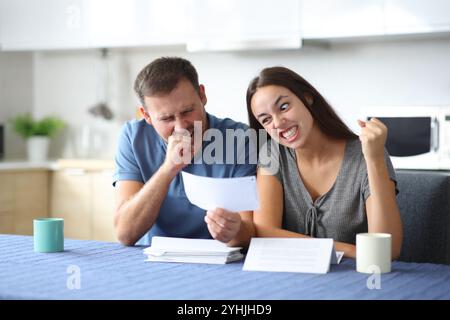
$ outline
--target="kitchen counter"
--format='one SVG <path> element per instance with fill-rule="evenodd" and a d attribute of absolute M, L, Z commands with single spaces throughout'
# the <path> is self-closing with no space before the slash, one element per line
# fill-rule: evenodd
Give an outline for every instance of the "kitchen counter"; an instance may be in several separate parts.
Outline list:
<path fill-rule="evenodd" d="M 31 162 L 24 160 L 4 160 L 0 161 L 0 172 L 5 171 L 15 171 L 38 170 L 46 170 L 53 171 L 65 169 L 72 169 L 95 170 L 114 170 L 114 160 L 90 159 L 59 159 L 57 160 L 51 160 L 44 162 Z"/>
<path fill-rule="evenodd" d="M 56 168 L 57 162 L 55 161 L 37 162 L 31 162 L 24 160 L 3 160 L 1 161 L 0 162 L 0 172 L 3 171 L 11 171 L 34 170 L 55 170 Z"/>
<path fill-rule="evenodd" d="M 72 169 L 95 170 L 113 170 L 115 166 L 114 160 L 96 159 L 59 159 L 56 163 L 56 169 Z"/>

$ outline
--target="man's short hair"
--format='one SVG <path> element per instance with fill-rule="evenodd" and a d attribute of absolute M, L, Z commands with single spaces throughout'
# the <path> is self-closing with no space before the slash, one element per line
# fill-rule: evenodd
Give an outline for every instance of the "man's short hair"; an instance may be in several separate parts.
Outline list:
<path fill-rule="evenodd" d="M 148 64 L 145 68 L 141 70 L 136 79 L 134 85 L 134 89 L 143 106 L 144 104 L 144 96 L 153 96 L 161 94 L 169 94 L 176 86 L 181 79 L 184 78 L 190 81 L 195 90 L 199 93 L 199 85 L 197 72 L 193 65 L 188 60 L 178 57 L 161 57 Z"/>

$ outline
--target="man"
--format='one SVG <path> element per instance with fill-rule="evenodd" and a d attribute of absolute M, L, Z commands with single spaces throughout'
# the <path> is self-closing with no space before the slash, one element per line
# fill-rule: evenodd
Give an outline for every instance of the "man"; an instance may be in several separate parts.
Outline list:
<path fill-rule="evenodd" d="M 154 235 L 193 238 L 214 238 L 231 246 L 248 245 L 250 239 L 254 234 L 251 212 L 230 212 L 221 208 L 205 211 L 190 203 L 185 194 L 181 173 L 182 170 L 193 174 L 218 178 L 256 175 L 256 166 L 248 161 L 240 165 L 234 156 L 231 164 L 221 160 L 211 163 L 201 159 L 202 151 L 209 147 L 208 141 L 203 141 L 203 135 L 208 128 L 221 132 L 226 146 L 226 130 L 248 129 L 246 125 L 227 119 L 219 119 L 205 112 L 207 100 L 204 86 L 199 84 L 197 72 L 190 62 L 184 59 L 175 57 L 157 59 L 144 68 L 137 77 L 134 88 L 142 105 L 139 109 L 144 119 L 131 121 L 125 124 L 121 133 L 116 158 L 116 170 L 113 183 L 117 189 L 117 203 L 114 221 L 117 238 L 125 245 L 143 244 L 149 245 Z M 233 150 L 239 158 L 246 149 L 251 153 L 247 139 L 244 146 L 235 146 Z M 224 148 L 215 151 L 219 156 L 222 152 L 225 161 L 228 149 Z"/>

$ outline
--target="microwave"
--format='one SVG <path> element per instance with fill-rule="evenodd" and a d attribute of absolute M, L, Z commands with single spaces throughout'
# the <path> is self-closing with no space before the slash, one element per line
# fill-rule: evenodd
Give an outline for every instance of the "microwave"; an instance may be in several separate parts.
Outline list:
<path fill-rule="evenodd" d="M 394 168 L 399 169 L 450 170 L 450 106 L 446 107 L 440 106 L 425 106 L 421 107 L 417 106 L 376 106 L 363 108 L 363 116 L 367 119 L 372 117 L 376 117 L 386 125 L 388 129 L 386 144 L 386 148 L 390 155 Z"/>

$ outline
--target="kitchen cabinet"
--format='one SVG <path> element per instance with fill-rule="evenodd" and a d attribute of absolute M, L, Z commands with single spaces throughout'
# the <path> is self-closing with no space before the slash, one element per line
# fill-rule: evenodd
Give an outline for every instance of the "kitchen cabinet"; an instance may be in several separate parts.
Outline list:
<path fill-rule="evenodd" d="M 28 235 L 33 235 L 33 219 L 48 216 L 48 194 L 49 172 L 45 169 L 27 169 L 23 170 L 2 170 L 0 173 L 0 233 L 4 233 Z"/>
<path fill-rule="evenodd" d="M 363 1 L 357 0 L 303 0 L 301 10 L 302 14 L 301 18 L 302 32 L 303 39 L 323 39 L 347 37 L 384 35 L 384 0 L 367 0 Z"/>
<path fill-rule="evenodd" d="M 446 0 L 386 0 L 385 7 L 385 16 L 386 34 L 425 33 L 429 33 L 446 32 L 450 31 L 450 1 Z"/>
<path fill-rule="evenodd" d="M 51 180 L 51 197 L 50 216 L 64 219 L 64 236 L 70 238 L 85 239 L 89 239 L 92 233 L 91 212 L 91 191 L 90 176 L 81 169 L 66 169 L 53 172 Z"/>
<path fill-rule="evenodd" d="M 147 2 L 147 24 L 145 27 L 144 26 L 148 45 L 186 45 L 189 29 L 189 20 L 188 16 L 191 9 L 190 5 L 190 1 L 168 0 L 151 0 Z"/>
<path fill-rule="evenodd" d="M 0 173 L 0 233 L 14 233 L 14 187 L 14 175 L 10 173 Z"/>
<path fill-rule="evenodd" d="M 84 10 L 86 17 L 86 27 L 88 34 L 89 47 L 96 48 L 119 47 L 128 47 L 148 45 L 152 43 L 153 30 L 149 28 L 151 8 L 151 1 L 145 0 L 85 0 L 84 5 Z"/>
<path fill-rule="evenodd" d="M 91 207 L 92 217 L 92 239 L 108 241 L 116 241 L 113 225 L 113 219 L 115 207 L 115 193 L 112 184 L 112 171 L 107 170 L 93 172 L 91 173 L 92 195 L 91 199 L 92 209 Z"/>
<path fill-rule="evenodd" d="M 89 46 L 93 48 L 116 47 L 129 47 L 186 44 L 188 1 L 170 0 L 85 0 L 86 23 L 89 36 Z"/>
<path fill-rule="evenodd" d="M 170 0 L 91 0 L 86 2 L 86 10 L 90 47 L 96 48 L 111 47 L 127 47 L 186 44 L 188 1 Z"/>
<path fill-rule="evenodd" d="M 112 184 L 112 170 L 114 165 L 112 161 L 92 160 L 61 160 L 56 163 L 39 166 L 27 162 L 7 163 L 0 163 L 0 233 L 33 235 L 33 219 L 44 217 L 58 217 L 64 219 L 64 234 L 66 238 L 87 239 L 109 241 L 115 241 L 113 218 L 115 202 L 115 193 Z"/>
<path fill-rule="evenodd" d="M 185 43 L 187 6 L 184 1 L 180 2 L 173 0 L 42 0 L 38 1 L 20 0 L 1 0 L 0 5 L 0 29 L 4 33 L 1 40 L 2 50 L 49 50 L 117 47 L 129 47 Z"/>
<path fill-rule="evenodd" d="M 300 48 L 302 39 L 330 39 L 411 34 L 431 34 L 450 31 L 450 1 L 446 0 L 285 0 L 191 0 L 187 1 L 169 0 L 42 0 L 38 1 L 20 0 L 1 0 L 0 5 L 0 47 L 5 51 L 70 49 L 175 45 L 186 45 L 188 51 Z"/>
<path fill-rule="evenodd" d="M 301 44 L 300 25 L 300 0 L 249 0 L 245 1 L 235 0 L 219 0 L 215 1 L 203 0 L 191 0 L 189 13 L 190 29 L 187 44 L 187 51 L 256 49 L 270 48 L 274 49 L 285 48 L 299 48 Z"/>
<path fill-rule="evenodd" d="M 2 31 L 2 50 L 29 50 L 52 49 L 60 49 L 83 48 L 89 47 L 89 41 L 86 16 L 85 13 L 85 2 L 82 0 L 42 0 L 38 1 L 18 0 L 2 0 L 0 3 L 0 28 Z"/>
<path fill-rule="evenodd" d="M 62 168 L 53 172 L 51 180 L 51 197 L 50 216 L 63 218 L 65 222 L 64 231 L 66 237 L 80 239 L 89 239 L 107 241 L 115 241 L 113 224 L 113 220 L 115 201 L 115 194 L 112 184 L 112 169 L 108 168 L 101 168 L 93 166 L 79 165 L 73 165 L 70 167 Z"/>
<path fill-rule="evenodd" d="M 367 0 L 363 1 L 353 0 L 302 0 L 301 14 L 302 35 L 304 39 L 329 39 L 359 37 L 437 33 L 450 31 L 450 1 L 446 0 Z"/>

